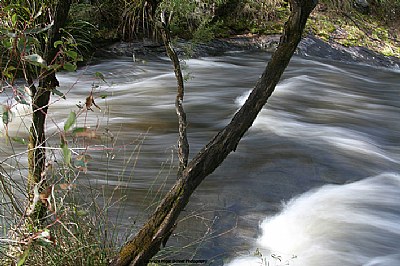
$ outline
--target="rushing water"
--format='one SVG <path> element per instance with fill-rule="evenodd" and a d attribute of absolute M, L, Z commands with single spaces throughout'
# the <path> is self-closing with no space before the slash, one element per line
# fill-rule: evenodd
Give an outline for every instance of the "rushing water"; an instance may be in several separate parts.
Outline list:
<path fill-rule="evenodd" d="M 400 178 L 399 174 L 400 151 L 400 71 L 294 58 L 270 100 L 240 144 L 236 152 L 230 155 L 223 165 L 204 181 L 192 198 L 167 246 L 169 255 L 178 259 L 207 259 L 209 264 L 218 265 L 234 260 L 233 264 L 246 265 L 263 262 L 267 265 L 328 265 L 400 265 Z M 119 220 L 123 224 L 128 224 L 173 185 L 176 160 L 172 155 L 177 139 L 177 121 L 174 108 L 176 85 L 170 62 L 165 58 L 150 58 L 145 61 L 120 58 L 103 61 L 73 73 L 60 74 L 61 91 L 68 93 L 66 101 L 53 96 L 48 125 L 49 135 L 62 127 L 71 109 L 77 110 L 76 104 L 84 103 L 91 90 L 101 111 L 93 106 L 93 112 L 81 113 L 77 125 L 95 127 L 103 138 L 81 143 L 93 157 L 88 166 L 88 173 L 82 177 L 103 188 L 105 197 L 111 195 L 116 186 L 126 187 L 127 199 L 115 213 L 129 219 Z M 269 54 L 233 52 L 224 56 L 186 60 L 186 67 L 190 77 L 186 85 L 185 106 L 189 124 L 188 131 L 192 157 L 226 124 L 243 102 L 264 68 Z M 16 116 L 9 129 L 10 134 L 26 136 Z M 0 146 L 3 159 L 10 155 L 9 142 Z M 107 83 L 94 78 L 96 72 L 104 73 Z M 25 147 L 14 144 L 15 151 L 23 151 Z M 56 134 L 49 140 L 56 144 L 59 139 Z M 24 155 L 17 160 L 24 165 Z M 6 162 L 15 165 L 15 158 Z M 105 153 L 102 144 L 109 148 Z"/>

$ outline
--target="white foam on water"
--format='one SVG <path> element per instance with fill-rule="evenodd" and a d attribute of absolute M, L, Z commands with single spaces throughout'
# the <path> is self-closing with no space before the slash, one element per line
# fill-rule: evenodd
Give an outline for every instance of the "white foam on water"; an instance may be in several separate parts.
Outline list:
<path fill-rule="evenodd" d="M 280 107 L 268 106 L 262 110 L 254 122 L 251 130 L 260 130 L 270 132 L 283 137 L 296 138 L 299 142 L 314 145 L 327 145 L 343 153 L 347 153 L 362 158 L 374 160 L 378 159 L 396 163 L 400 160 L 399 153 L 391 152 L 384 146 L 376 141 L 377 137 L 367 133 L 378 122 L 387 121 L 387 124 L 392 124 L 392 130 L 396 130 L 398 109 L 394 107 L 390 109 L 383 104 L 372 104 L 368 95 L 360 95 L 343 90 L 328 87 L 315 91 L 307 90 L 298 96 L 297 87 L 306 87 L 311 81 L 314 85 L 308 87 L 316 87 L 313 78 L 307 75 L 300 75 L 288 79 L 278 85 L 271 103 Z M 317 107 L 309 107 L 305 109 L 297 109 L 293 104 L 302 105 L 296 102 L 301 100 L 315 102 Z M 235 99 L 235 103 L 238 107 L 242 106 L 250 94 L 250 90 Z M 329 94 L 330 98 L 327 102 L 327 97 L 324 93 Z M 319 90 L 325 92 L 318 95 Z M 361 108 L 372 108 L 367 110 Z"/>
<path fill-rule="evenodd" d="M 368 266 L 400 266 L 400 175 L 393 173 L 386 173 L 345 185 L 326 185 L 316 190 L 311 191 L 293 199 L 284 206 L 282 212 L 272 217 L 268 217 L 260 224 L 261 234 L 254 246 L 258 248 L 263 255 L 263 261 L 260 257 L 254 256 L 240 257 L 232 261 L 229 265 L 271 265 L 316 266 L 334 266 L 338 265 L 355 266 L 363 265 Z"/>

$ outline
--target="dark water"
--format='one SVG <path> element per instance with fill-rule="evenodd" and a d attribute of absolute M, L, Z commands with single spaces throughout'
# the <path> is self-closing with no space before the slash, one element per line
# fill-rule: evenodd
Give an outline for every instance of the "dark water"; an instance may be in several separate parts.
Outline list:
<path fill-rule="evenodd" d="M 337 64 L 297 58 L 293 58 L 278 87 L 249 132 L 245 135 L 236 152 L 230 155 L 220 168 L 207 178 L 195 193 L 166 249 L 158 258 L 205 259 L 209 264 L 220 265 L 240 256 L 253 254 L 258 247 L 266 265 L 319 265 L 400 265 L 400 228 L 396 225 L 400 218 L 400 181 L 399 175 L 400 147 L 400 71 L 356 65 Z M 176 85 L 170 62 L 165 58 L 151 58 L 134 62 L 131 58 L 118 58 L 81 69 L 77 73 L 60 75 L 61 91 L 67 92 L 67 101 L 54 96 L 48 126 L 49 132 L 58 132 L 57 126 L 62 128 L 70 109 L 77 110 L 76 104 L 84 103 L 91 90 L 101 111 L 94 107 L 94 112 L 81 113 L 77 125 L 96 129 L 101 138 L 76 143 L 78 148 L 87 149 L 93 159 L 89 162 L 87 175 L 81 173 L 81 184 L 90 183 L 101 190 L 105 198 L 110 197 L 117 187 L 123 187 L 127 196 L 120 209 L 117 203 L 110 211 L 123 226 L 133 221 L 140 223 L 175 181 L 177 126 L 174 104 Z M 189 125 L 188 131 L 192 157 L 225 125 L 240 106 L 262 72 L 268 59 L 268 53 L 228 53 L 224 56 L 185 60 L 185 72 L 190 74 L 186 87 L 185 104 Z M 24 136 L 24 129 L 18 125 L 17 114 L 9 130 L 13 134 Z M 96 72 L 104 73 L 107 84 L 93 77 Z M 2 156 L 7 157 L 7 144 L 1 144 Z M 325 185 L 335 185 L 312 192 L 305 192 Z M 246 266 L 252 259 L 242 257 Z M 58 142 L 56 134 L 50 141 Z M 327 212 L 329 218 L 320 217 Z M 74 149 L 76 155 L 82 150 Z M 25 163 L 21 156 L 20 163 Z"/>

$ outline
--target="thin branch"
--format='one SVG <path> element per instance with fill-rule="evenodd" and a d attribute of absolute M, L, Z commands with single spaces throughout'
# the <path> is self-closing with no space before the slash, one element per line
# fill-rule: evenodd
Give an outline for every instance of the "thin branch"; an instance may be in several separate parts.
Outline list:
<path fill-rule="evenodd" d="M 177 94 L 175 102 L 175 106 L 179 124 L 178 154 L 179 161 L 178 178 L 180 178 L 184 169 L 186 168 L 188 162 L 189 150 L 189 144 L 187 138 L 187 134 L 186 129 L 187 127 L 186 114 L 183 107 L 184 89 L 184 82 L 179 60 L 179 59 L 172 45 L 170 36 L 168 23 L 165 19 L 165 12 L 161 12 L 161 21 L 162 25 L 160 28 L 162 36 L 167 53 L 171 60 L 174 66 L 174 71 L 177 82 Z"/>

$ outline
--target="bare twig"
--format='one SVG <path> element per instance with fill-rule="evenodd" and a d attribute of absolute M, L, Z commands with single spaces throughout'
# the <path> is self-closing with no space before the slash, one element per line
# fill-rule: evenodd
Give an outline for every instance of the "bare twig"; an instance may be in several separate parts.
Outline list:
<path fill-rule="evenodd" d="M 167 53 L 171 60 L 174 66 L 174 70 L 177 81 L 177 94 L 175 102 L 175 106 L 179 124 L 178 154 L 179 161 L 178 178 L 180 178 L 184 169 L 186 168 L 188 162 L 189 150 L 189 144 L 187 138 L 187 134 L 186 129 L 187 127 L 186 114 L 183 107 L 184 89 L 184 82 L 179 60 L 179 59 L 172 45 L 170 36 L 168 23 L 165 18 L 165 12 L 161 12 L 161 20 L 162 24 L 161 29 L 162 36 Z"/>

